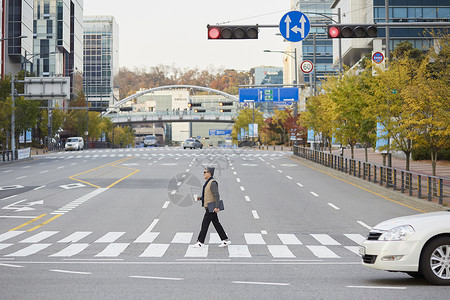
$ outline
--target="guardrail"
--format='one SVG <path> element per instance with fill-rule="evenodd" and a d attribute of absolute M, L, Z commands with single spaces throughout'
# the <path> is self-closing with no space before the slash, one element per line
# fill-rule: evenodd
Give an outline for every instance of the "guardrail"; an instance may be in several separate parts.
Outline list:
<path fill-rule="evenodd" d="M 296 146 L 294 146 L 293 153 L 295 155 L 348 174 L 378 184 L 387 188 L 391 188 L 402 193 L 407 193 L 411 196 L 415 196 L 421 199 L 425 198 L 429 201 L 436 201 L 441 205 L 450 203 L 450 178 L 440 177 L 417 173 L 395 168 L 383 166 L 369 162 L 365 162 L 317 150 Z"/>

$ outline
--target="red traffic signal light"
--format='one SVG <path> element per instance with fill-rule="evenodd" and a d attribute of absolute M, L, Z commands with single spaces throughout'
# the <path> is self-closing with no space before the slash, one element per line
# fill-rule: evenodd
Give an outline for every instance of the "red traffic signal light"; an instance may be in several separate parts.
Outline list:
<path fill-rule="evenodd" d="M 207 25 L 208 33 L 208 39 L 258 39 L 258 25 L 249 26 L 245 25 L 239 26 L 228 26 L 219 25 L 215 26 Z"/>
<path fill-rule="evenodd" d="M 378 32 L 377 27 L 373 24 L 336 24 L 334 25 L 327 25 L 327 32 L 328 38 L 374 38 L 378 36 Z"/>

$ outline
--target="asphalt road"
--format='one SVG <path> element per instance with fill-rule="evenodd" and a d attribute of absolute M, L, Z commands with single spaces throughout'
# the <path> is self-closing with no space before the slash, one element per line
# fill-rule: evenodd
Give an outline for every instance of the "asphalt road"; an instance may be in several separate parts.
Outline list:
<path fill-rule="evenodd" d="M 214 148 L 195 150 L 172 148 L 140 148 L 51 153 L 28 161 L 0 166 L 0 287 L 2 299 L 191 299 L 195 298 L 272 299 L 393 299 L 448 299 L 448 287 L 430 286 L 424 280 L 414 279 L 405 274 L 373 270 L 362 267 L 357 247 L 372 226 L 388 218 L 419 213 L 415 208 L 397 203 L 304 162 L 291 158 L 289 152 Z M 225 204 L 225 210 L 219 213 L 220 220 L 232 242 L 228 248 L 218 248 L 219 238 L 211 225 L 206 242 L 208 247 L 200 249 L 189 247 L 196 241 L 204 211 L 193 199 L 195 194 L 201 194 L 204 166 L 214 166 L 221 196 Z"/>

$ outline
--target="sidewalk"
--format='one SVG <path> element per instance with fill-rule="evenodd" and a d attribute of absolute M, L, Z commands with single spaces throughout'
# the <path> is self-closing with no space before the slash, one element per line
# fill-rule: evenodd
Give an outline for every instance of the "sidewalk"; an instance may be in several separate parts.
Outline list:
<path fill-rule="evenodd" d="M 431 175 L 432 171 L 431 160 L 426 160 L 416 161 L 410 160 L 410 172 Z M 437 161 L 436 172 L 436 177 L 444 177 L 450 179 L 450 161 Z M 380 165 L 383 165 L 383 155 L 380 153 L 376 153 L 371 147 L 368 151 L 368 162 L 373 163 Z M 392 156 L 392 167 L 404 170 L 406 169 L 406 160 Z M 354 149 L 354 159 L 362 161 L 365 161 L 365 152 L 363 148 Z M 344 157 L 351 158 L 351 149 L 347 148 L 344 151 Z M 339 149 L 336 149 L 331 152 L 336 155 L 339 155 Z"/>

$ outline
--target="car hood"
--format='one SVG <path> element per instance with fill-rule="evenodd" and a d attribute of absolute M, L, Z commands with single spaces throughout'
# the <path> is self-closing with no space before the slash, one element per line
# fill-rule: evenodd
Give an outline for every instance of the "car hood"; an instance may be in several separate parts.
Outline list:
<path fill-rule="evenodd" d="M 376 225 L 373 229 L 382 231 L 389 230 L 396 227 L 404 225 L 410 225 L 414 228 L 421 228 L 423 227 L 428 228 L 432 226 L 441 225 L 446 224 L 449 228 L 450 232 L 450 211 L 441 211 L 439 212 L 425 213 L 408 216 L 400 217 L 384 221 Z"/>

